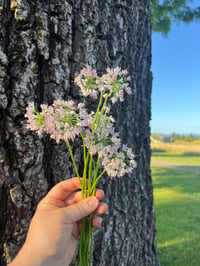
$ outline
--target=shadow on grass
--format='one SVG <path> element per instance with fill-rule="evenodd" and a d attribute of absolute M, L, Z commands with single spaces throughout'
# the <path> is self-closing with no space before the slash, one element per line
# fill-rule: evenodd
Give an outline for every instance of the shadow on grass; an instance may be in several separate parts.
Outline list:
<path fill-rule="evenodd" d="M 158 247 L 160 262 L 161 266 L 196 266 L 200 265 L 199 262 L 200 237 L 199 233 L 200 215 L 199 210 L 200 202 L 193 199 L 186 198 L 182 200 L 177 202 L 176 200 L 160 204 L 157 202 L 155 210 L 156 210 L 156 219 Z"/>
<path fill-rule="evenodd" d="M 200 167 L 191 166 L 185 165 L 187 166 L 179 166 L 171 168 L 153 168 L 152 171 L 152 175 L 155 176 L 153 184 L 154 189 L 155 188 L 169 188 L 174 189 L 178 192 L 191 193 L 196 193 L 200 192 Z"/>
<path fill-rule="evenodd" d="M 190 152 L 176 153 L 172 152 L 174 153 L 171 153 L 161 149 L 152 149 L 152 156 L 159 157 L 181 157 L 179 158 L 184 157 L 200 157 L 200 153 L 196 152 Z"/>
<path fill-rule="evenodd" d="M 154 181 L 155 195 L 155 208 L 156 218 L 157 236 L 159 256 L 161 266 L 196 266 L 200 265 L 199 260 L 200 238 L 199 230 L 200 222 L 200 175 L 195 175 L 191 172 L 181 171 L 177 169 L 156 169 L 153 175 L 156 177 Z"/>
<path fill-rule="evenodd" d="M 192 156 L 190 157 L 196 156 L 200 156 L 200 153 L 198 152 L 185 152 L 184 151 L 183 156 Z"/>
<path fill-rule="evenodd" d="M 161 266 L 196 266 L 200 265 L 199 259 L 200 241 L 199 227 L 200 225 L 200 166 L 189 165 L 180 165 L 165 167 L 152 167 L 153 184 L 154 190 L 156 220 L 158 248 L 160 261 Z M 195 161 L 195 155 L 197 158 L 197 154 L 185 153 L 184 156 L 189 158 L 191 156 L 193 161 Z M 171 155 L 160 152 L 158 156 L 163 156 L 170 157 Z M 176 157 L 180 154 L 172 154 L 172 156 Z M 179 157 L 183 157 L 182 153 Z M 185 162 L 180 160 L 183 164 Z"/>
<path fill-rule="evenodd" d="M 161 153 L 159 152 L 164 153 L 167 151 L 164 149 L 158 148 L 155 148 L 151 149 L 151 150 L 153 154 L 156 153 Z"/>
<path fill-rule="evenodd" d="M 162 247 L 159 247 L 159 254 L 160 262 L 161 266 L 196 266 L 200 265 L 199 260 L 199 256 L 198 252 L 200 239 L 199 235 L 190 239 L 181 241 L 174 241 L 174 243 L 171 243 L 166 246 Z"/>

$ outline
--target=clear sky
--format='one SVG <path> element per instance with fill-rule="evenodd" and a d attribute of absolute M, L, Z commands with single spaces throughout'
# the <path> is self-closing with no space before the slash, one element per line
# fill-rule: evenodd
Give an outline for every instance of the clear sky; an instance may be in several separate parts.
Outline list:
<path fill-rule="evenodd" d="M 192 133 L 196 134 L 200 134 L 200 23 L 193 23 L 186 25 L 181 23 L 179 26 L 173 25 L 171 30 L 167 37 L 164 37 L 160 34 L 153 33 L 152 42 L 152 63 L 153 81 L 152 104 L 152 112 L 151 131 L 154 133 L 162 133 L 169 134 L 173 132 L 181 134 L 188 134 Z"/>

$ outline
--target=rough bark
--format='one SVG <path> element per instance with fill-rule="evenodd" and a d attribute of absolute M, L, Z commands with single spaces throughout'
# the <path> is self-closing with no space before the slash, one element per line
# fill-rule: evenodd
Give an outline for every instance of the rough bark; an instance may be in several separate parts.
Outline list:
<path fill-rule="evenodd" d="M 138 165 L 137 169 L 130 175 L 122 179 L 110 180 L 105 176 L 98 185 L 104 189 L 109 207 L 109 212 L 105 215 L 103 227 L 95 233 L 93 265 L 129 265 L 159 265 L 156 244 L 155 221 L 152 184 L 150 168 L 150 133 L 149 122 L 151 115 L 151 33 L 149 1 L 129 0 L 47 0 L 0 0 L 0 202 L 1 206 L 0 211 L 0 265 L 6 265 L 16 254 L 24 240 L 30 220 L 38 202 L 51 187 L 59 181 L 75 175 L 66 144 L 57 145 L 46 137 L 40 139 L 33 133 L 27 130 L 24 115 L 28 102 L 34 101 L 38 106 L 42 103 L 51 103 L 55 99 L 73 99 L 77 101 L 82 100 L 79 91 L 73 84 L 73 79 L 82 67 L 88 64 L 97 69 L 100 74 L 104 72 L 105 68 L 119 66 L 128 70 L 131 77 L 131 85 L 133 94 L 127 98 L 123 104 L 117 104 L 113 111 L 122 140 L 134 149 Z M 82 157 L 78 141 L 73 145 L 76 161 L 81 164 Z M 89 102 L 91 109 L 96 103 Z"/>

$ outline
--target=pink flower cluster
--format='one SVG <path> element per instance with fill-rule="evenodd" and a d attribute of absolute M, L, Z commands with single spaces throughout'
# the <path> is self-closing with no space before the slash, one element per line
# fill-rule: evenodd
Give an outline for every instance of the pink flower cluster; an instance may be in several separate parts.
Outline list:
<path fill-rule="evenodd" d="M 123 176 L 128 173 L 132 172 L 133 168 L 137 167 L 134 159 L 135 157 L 131 149 L 128 149 L 124 144 L 123 146 L 120 139 L 118 133 L 114 131 L 114 119 L 106 114 L 100 116 L 100 118 L 98 122 L 94 128 L 92 133 L 85 135 L 86 145 L 92 155 L 99 153 L 98 154 L 102 162 L 102 166 L 110 177 Z"/>
<path fill-rule="evenodd" d="M 28 128 L 37 132 L 39 136 L 43 133 L 50 134 L 51 138 L 56 140 L 57 144 L 62 140 L 66 141 L 69 140 L 74 140 L 75 137 L 79 135 L 83 127 L 91 126 L 92 121 L 90 117 L 87 113 L 85 107 L 84 109 L 84 104 L 80 104 L 76 107 L 73 101 L 54 100 L 52 106 L 48 106 L 44 104 L 41 105 L 41 111 L 40 113 L 36 111 L 33 103 L 30 103 L 27 108 L 26 116 L 28 119 Z"/>
<path fill-rule="evenodd" d="M 121 102 L 123 99 L 123 93 L 124 89 L 129 95 L 131 93 L 127 81 L 127 71 L 121 71 L 119 67 L 113 70 L 108 69 L 106 74 L 100 77 L 98 77 L 96 72 L 88 66 L 83 69 L 75 80 L 75 83 L 80 86 L 81 91 L 85 97 L 89 96 L 96 98 L 100 92 L 99 104 L 96 113 L 92 112 L 88 114 L 83 103 L 77 105 L 72 101 L 55 100 L 51 106 L 48 106 L 44 104 L 41 105 L 41 112 L 36 111 L 33 103 L 30 103 L 27 108 L 26 116 L 28 119 L 28 128 L 37 132 L 40 136 L 43 132 L 47 134 L 58 143 L 62 140 L 66 142 L 70 140 L 74 140 L 76 136 L 81 135 L 83 142 L 83 147 L 87 148 L 87 152 L 92 156 L 98 154 L 98 156 L 104 169 L 110 177 L 122 176 L 132 171 L 136 166 L 135 157 L 131 150 L 121 143 L 118 133 L 115 132 L 114 127 L 114 118 L 108 114 L 110 109 L 107 105 L 107 100 L 109 97 L 114 104 L 118 98 Z"/>
<path fill-rule="evenodd" d="M 107 68 L 107 73 L 103 75 L 100 77 L 98 77 L 96 71 L 94 70 L 89 66 L 86 66 L 88 67 L 82 69 L 80 73 L 75 79 L 75 84 L 79 86 L 83 95 L 85 97 L 89 96 L 93 98 L 97 98 L 98 94 L 98 92 L 102 92 L 104 98 L 109 97 L 111 98 L 112 103 L 114 103 L 119 99 L 121 102 L 124 101 L 124 91 L 126 91 L 130 96 L 131 92 L 128 81 L 131 79 L 127 76 L 128 74 L 127 70 L 121 70 L 118 66 L 114 69 Z"/>
<path fill-rule="evenodd" d="M 128 74 L 127 70 L 122 70 L 118 67 L 117 67 L 114 69 L 107 68 L 107 73 L 103 75 L 100 79 L 103 89 L 102 89 L 104 93 L 103 96 L 105 99 L 108 95 L 109 98 L 111 95 L 111 99 L 112 103 L 113 103 L 117 102 L 118 98 L 122 103 L 124 100 L 124 90 L 129 96 L 131 93 L 131 89 L 128 82 L 130 79 L 131 78 L 127 76 Z"/>
<path fill-rule="evenodd" d="M 98 77 L 96 71 L 91 69 L 91 67 L 90 66 L 86 66 L 88 67 L 82 69 L 79 75 L 75 78 L 74 83 L 79 86 L 84 97 L 85 97 L 89 96 L 93 98 L 97 98 L 98 94 L 97 85 L 97 81 Z"/>

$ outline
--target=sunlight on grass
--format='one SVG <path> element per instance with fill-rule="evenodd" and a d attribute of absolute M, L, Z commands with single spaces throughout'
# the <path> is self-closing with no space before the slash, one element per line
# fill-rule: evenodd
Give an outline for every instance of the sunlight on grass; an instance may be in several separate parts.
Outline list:
<path fill-rule="evenodd" d="M 180 244 L 184 244 L 187 240 L 188 241 L 192 240 L 192 238 L 187 238 L 189 239 L 183 238 L 176 238 L 168 241 L 164 241 L 166 242 L 160 244 L 159 246 L 160 248 L 164 248 L 172 246 L 176 246 Z"/>
<path fill-rule="evenodd" d="M 152 158 L 152 163 L 155 161 L 165 162 L 177 164 L 175 165 L 189 165 L 200 166 L 200 154 L 191 154 L 193 153 L 188 154 L 182 153 L 178 153 L 174 154 L 169 152 L 154 152 Z"/>
<path fill-rule="evenodd" d="M 200 154 L 200 141 L 188 142 L 177 142 L 167 143 L 156 141 L 152 141 L 151 143 L 151 147 L 153 150 L 162 151 L 173 152 L 174 154 L 179 153 L 193 153 Z"/>
<path fill-rule="evenodd" d="M 172 189 L 161 188 L 159 189 L 154 189 L 154 196 L 157 200 L 158 201 L 157 205 L 172 203 L 176 201 L 177 204 L 177 202 L 181 202 L 185 199 L 186 195 L 187 194 L 178 193 L 176 190 L 176 188 Z"/>
<path fill-rule="evenodd" d="M 169 152 L 153 152 L 152 161 L 152 171 L 154 190 L 154 196 L 156 216 L 158 248 L 161 266 L 196 266 L 200 265 L 199 259 L 200 241 L 200 159 L 200 155 L 187 153 L 185 148 L 185 154 L 169 154 Z M 157 159 L 162 160 L 166 163 L 167 167 L 156 164 Z M 176 164 L 173 163 L 175 159 Z M 159 153 L 165 154 L 164 156 Z"/>

